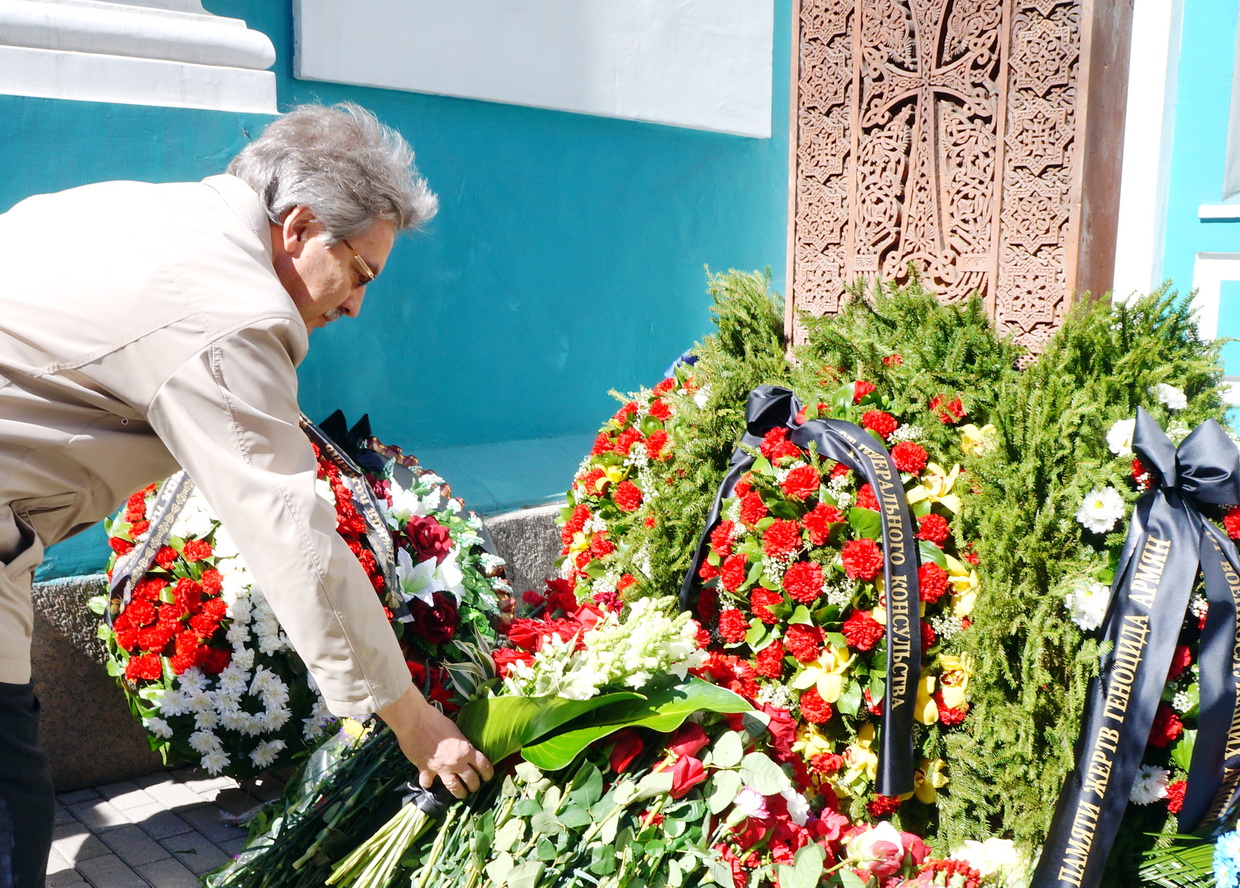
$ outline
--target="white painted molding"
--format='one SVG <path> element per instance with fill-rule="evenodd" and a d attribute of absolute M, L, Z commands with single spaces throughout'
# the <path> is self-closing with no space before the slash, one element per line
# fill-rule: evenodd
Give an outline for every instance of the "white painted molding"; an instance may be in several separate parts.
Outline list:
<path fill-rule="evenodd" d="M 463 3 L 438 0 L 294 0 L 295 46 L 294 70 L 296 77 L 467 98 L 650 122 L 765 138 L 770 138 L 774 4 L 749 0 L 472 0 Z"/>
<path fill-rule="evenodd" d="M 266 69 L 275 62 L 275 50 L 268 36 L 248 28 L 243 20 L 215 16 L 203 10 L 199 0 L 144 0 L 122 3 L 103 0 L 0 0 L 0 93 L 64 99 L 276 113 L 275 75 Z"/>
<path fill-rule="evenodd" d="M 1113 296 L 1121 301 L 1150 292 L 1161 284 L 1165 221 L 1168 196 L 1184 0 L 1134 0 L 1124 146 L 1114 274 Z"/>
<path fill-rule="evenodd" d="M 1199 205 L 1198 218 L 1202 220 L 1223 221 L 1229 221 L 1240 220 L 1240 204 L 1221 203 L 1219 204 L 1205 204 Z"/>

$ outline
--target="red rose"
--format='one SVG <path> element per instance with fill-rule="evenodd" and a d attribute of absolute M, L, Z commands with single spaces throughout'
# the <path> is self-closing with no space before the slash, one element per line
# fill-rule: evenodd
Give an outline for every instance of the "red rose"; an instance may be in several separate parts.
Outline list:
<path fill-rule="evenodd" d="M 788 567 L 783 579 L 783 588 L 793 600 L 803 604 L 809 604 L 815 601 L 822 592 L 823 584 L 823 575 L 821 567 L 818 563 L 797 561 Z"/>
<path fill-rule="evenodd" d="M 858 380 L 854 382 L 854 389 L 853 400 L 854 404 L 860 404 L 862 400 L 877 388 L 873 383 L 863 380 Z"/>
<path fill-rule="evenodd" d="M 645 744 L 637 730 L 632 728 L 626 728 L 616 734 L 609 758 L 610 767 L 617 774 L 624 773 L 632 763 L 644 750 Z"/>
<path fill-rule="evenodd" d="M 614 500 L 618 508 L 625 512 L 634 512 L 641 506 L 643 499 L 642 491 L 630 481 L 625 480 L 620 482 L 615 491 Z"/>
<path fill-rule="evenodd" d="M 739 643 L 744 641 L 751 625 L 738 608 L 727 608 L 720 614 L 718 626 L 720 636 L 728 643 Z"/>
<path fill-rule="evenodd" d="M 412 619 L 410 625 L 413 631 L 431 644 L 442 644 L 452 639 L 455 634 L 458 621 L 458 612 L 456 603 L 452 596 L 437 591 L 433 596 L 433 605 L 429 605 L 420 599 L 415 599 L 411 602 L 410 611 Z"/>
<path fill-rule="evenodd" d="M 886 440 L 898 427 L 898 421 L 887 412 L 876 410 L 869 410 L 862 415 L 862 426 L 873 431 Z"/>
<path fill-rule="evenodd" d="M 721 557 L 726 557 L 732 554 L 733 540 L 733 535 L 735 531 L 735 524 L 731 521 L 723 521 L 710 533 L 710 549 Z"/>
<path fill-rule="evenodd" d="M 746 556 L 742 554 L 736 554 L 726 558 L 721 571 L 721 582 L 725 590 L 731 592 L 737 592 L 747 580 L 748 568 L 748 561 Z"/>
<path fill-rule="evenodd" d="M 946 520 L 942 516 L 935 514 L 929 514 L 918 519 L 919 527 L 917 538 L 931 542 L 941 547 L 950 536 L 950 528 Z"/>
<path fill-rule="evenodd" d="M 856 502 L 856 507 L 876 511 L 880 511 L 880 507 L 871 485 L 867 482 L 858 490 Z"/>
<path fill-rule="evenodd" d="M 768 511 L 759 494 L 754 491 L 750 491 L 742 498 L 739 516 L 742 523 L 749 527 L 754 527 L 759 521 L 767 516 Z"/>
<path fill-rule="evenodd" d="M 883 553 L 874 540 L 863 538 L 845 543 L 841 551 L 841 557 L 846 575 L 851 578 L 866 581 L 871 581 L 875 579 L 883 567 Z"/>
<path fill-rule="evenodd" d="M 872 649 L 883 636 L 885 632 L 884 626 L 874 619 L 870 611 L 855 610 L 843 624 L 841 632 L 845 635 L 850 647 L 862 652 L 866 652 Z"/>
<path fill-rule="evenodd" d="M 924 448 L 912 442 L 906 441 L 901 441 L 892 448 L 890 454 L 894 463 L 899 471 L 915 475 L 924 470 L 928 460 L 928 455 Z"/>
<path fill-rule="evenodd" d="M 669 794 L 672 799 L 679 800 L 692 789 L 706 780 L 707 776 L 703 763 L 694 756 L 679 756 L 672 767 L 673 784 Z"/>
<path fill-rule="evenodd" d="M 815 626 L 804 624 L 791 624 L 786 631 L 784 641 L 788 651 L 801 663 L 809 663 L 818 659 L 822 653 L 823 635 L 822 630 Z"/>
<path fill-rule="evenodd" d="M 947 592 L 949 585 L 949 576 L 947 572 L 933 563 L 927 563 L 919 569 L 919 584 L 921 600 L 928 604 L 934 604 Z"/>
<path fill-rule="evenodd" d="M 800 523 L 792 519 L 776 519 L 766 530 L 763 535 L 763 550 L 766 555 L 776 558 L 780 558 L 791 554 L 801 548 L 802 542 Z"/>
<path fill-rule="evenodd" d="M 666 750 L 681 756 L 696 756 L 704 747 L 710 743 L 710 739 L 698 723 L 690 722 L 678 729 L 665 746 Z"/>
<path fill-rule="evenodd" d="M 778 639 L 769 644 L 756 654 L 754 658 L 755 668 L 759 675 L 771 679 L 777 680 L 782 677 L 783 667 L 783 661 L 786 651 L 784 646 Z"/>
<path fill-rule="evenodd" d="M 750 600 L 751 612 L 763 622 L 770 624 L 774 624 L 780 621 L 769 608 L 784 604 L 784 599 L 781 593 L 758 586 L 751 593 Z"/>
<path fill-rule="evenodd" d="M 497 673 L 500 678 L 506 678 L 513 664 L 519 662 L 528 664 L 534 660 L 532 654 L 524 650 L 508 648 L 499 648 L 492 653 Z"/>
<path fill-rule="evenodd" d="M 816 687 L 811 687 L 801 694 L 799 701 L 799 705 L 802 717 L 807 721 L 816 725 L 824 724 L 832 718 L 833 714 L 832 707 L 822 699 Z"/>
<path fill-rule="evenodd" d="M 442 563 L 449 553 L 452 543 L 448 529 L 441 524 L 435 518 L 428 516 L 412 516 L 406 525 L 405 532 L 412 546 L 417 552 L 419 561 L 426 561 L 432 558 L 438 563 Z"/>
<path fill-rule="evenodd" d="M 1156 711 L 1149 737 L 1148 743 L 1157 748 L 1165 748 L 1177 739 L 1183 732 L 1183 724 L 1178 715 L 1168 705 L 1160 703 Z"/>
<path fill-rule="evenodd" d="M 815 546 L 821 546 L 826 543 L 830 533 L 832 525 L 841 523 L 845 520 L 843 514 L 834 506 L 820 502 L 802 519 L 803 525 L 810 535 L 811 543 Z"/>
<path fill-rule="evenodd" d="M 1184 672 L 1192 663 L 1192 654 L 1190 648 L 1186 645 L 1180 644 L 1175 647 L 1167 678 L 1168 681 L 1172 681 L 1180 677 Z"/>
<path fill-rule="evenodd" d="M 803 501 L 807 499 L 818 491 L 820 480 L 820 476 L 817 469 L 809 465 L 801 465 L 789 471 L 780 485 L 785 495 L 792 499 Z"/>

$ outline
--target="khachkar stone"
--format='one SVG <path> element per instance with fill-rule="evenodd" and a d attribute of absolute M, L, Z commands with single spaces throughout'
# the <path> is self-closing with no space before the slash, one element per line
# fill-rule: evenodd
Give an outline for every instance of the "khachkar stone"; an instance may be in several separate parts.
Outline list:
<path fill-rule="evenodd" d="M 800 0 L 795 16 L 789 311 L 834 312 L 846 287 L 860 278 L 906 282 L 911 263 L 944 300 L 957 300 L 980 291 L 999 328 L 1034 349 L 1045 340 L 1077 293 L 1108 291 L 1112 275 L 1132 0 Z"/>

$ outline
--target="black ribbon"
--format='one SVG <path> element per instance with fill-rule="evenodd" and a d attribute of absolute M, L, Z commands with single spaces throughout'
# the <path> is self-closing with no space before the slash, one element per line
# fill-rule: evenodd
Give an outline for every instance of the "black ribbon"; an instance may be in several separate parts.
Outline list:
<path fill-rule="evenodd" d="M 812 443 L 819 455 L 848 466 L 870 484 L 879 503 L 883 537 L 887 627 L 886 674 L 878 775 L 876 791 L 894 797 L 914 790 L 912 730 L 917 687 L 920 675 L 920 602 L 918 580 L 919 559 L 915 535 L 900 475 L 885 448 L 870 433 L 846 421 L 820 419 L 801 424 L 795 419 L 802 406 L 790 390 L 764 385 L 751 391 L 746 407 L 746 430 L 732 456 L 729 470 L 720 486 L 681 591 L 682 609 L 692 609 L 698 569 L 709 545 L 709 536 L 719 520 L 723 500 L 731 495 L 737 482 L 753 464 L 752 450 L 760 446 L 767 431 L 781 426 L 789 429 L 789 441 L 806 450 Z"/>
<path fill-rule="evenodd" d="M 164 482 L 150 507 L 150 516 L 147 535 L 129 552 L 117 559 L 109 583 L 109 605 L 104 614 L 106 622 L 110 625 L 117 615 L 129 605 L 134 587 L 143 578 L 154 562 L 157 553 L 171 536 L 171 529 L 194 489 L 194 484 L 185 471 L 179 471 Z M 118 601 L 117 612 L 113 615 L 112 608 Z"/>
<path fill-rule="evenodd" d="M 1240 557 L 1231 541 L 1202 515 L 1202 508 L 1240 502 L 1240 452 L 1214 420 L 1207 421 L 1192 432 L 1177 449 L 1149 414 L 1138 407 L 1132 448 L 1153 477 L 1154 486 L 1137 501 L 1100 634 L 1111 649 L 1101 659 L 1099 675 L 1090 683 L 1073 772 L 1067 776 L 1032 884 L 1036 888 L 1055 886 L 1090 888 L 1099 884 L 1141 761 L 1200 565 L 1210 606 L 1200 648 L 1200 683 L 1199 728 L 1179 827 L 1183 833 L 1220 821 L 1233 802 L 1240 777 L 1240 716 L 1235 707 L 1240 665 L 1237 661 L 1236 607 L 1240 597 Z"/>

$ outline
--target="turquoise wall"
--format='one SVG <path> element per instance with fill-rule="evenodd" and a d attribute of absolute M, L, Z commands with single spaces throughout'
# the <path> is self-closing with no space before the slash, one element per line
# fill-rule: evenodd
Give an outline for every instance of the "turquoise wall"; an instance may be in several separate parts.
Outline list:
<path fill-rule="evenodd" d="M 1191 290 L 1195 257 L 1198 252 L 1240 252 L 1240 226 L 1233 221 L 1204 221 L 1199 218 L 1200 204 L 1216 204 L 1222 201 L 1236 44 L 1238 10 L 1236 0 L 1185 0 L 1175 105 L 1174 128 L 1162 269 L 1162 276 L 1183 293 Z M 1240 373 L 1240 366 L 1232 364 L 1228 373 Z M 1150 132 L 1150 138 L 1158 138 L 1157 130 Z"/>
<path fill-rule="evenodd" d="M 302 102 L 356 100 L 405 134 L 417 152 L 419 166 L 441 198 L 441 211 L 425 232 L 401 241 L 359 318 L 316 333 L 300 374 L 302 408 L 316 419 L 341 406 L 352 417 L 368 412 L 378 435 L 415 453 L 447 478 L 470 506 L 485 513 L 561 497 L 599 422 L 613 411 L 608 391 L 654 383 L 674 357 L 710 330 L 704 270 L 769 268 L 780 292 L 785 281 L 791 1 L 776 0 L 772 138 L 763 140 L 467 100 L 297 80 L 292 77 L 292 4 L 275 0 L 205 0 L 211 13 L 242 19 L 274 41 L 279 108 Z M 113 177 L 172 182 L 214 174 L 270 118 L 252 115 L 0 96 L 0 127 L 8 163 L 0 189 L 0 209 L 28 195 Z M 103 564 L 101 530 L 51 549 L 40 577 L 89 573 Z"/>

